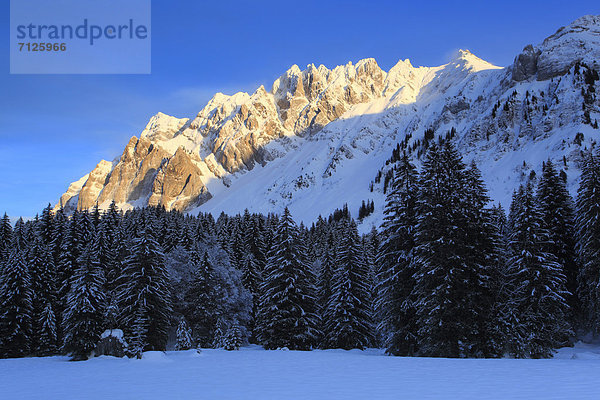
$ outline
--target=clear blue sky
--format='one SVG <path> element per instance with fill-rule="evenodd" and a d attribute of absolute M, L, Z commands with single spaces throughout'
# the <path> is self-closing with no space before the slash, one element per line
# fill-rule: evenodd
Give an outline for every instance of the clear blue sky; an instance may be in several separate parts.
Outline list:
<path fill-rule="evenodd" d="M 262 83 L 269 89 L 272 82 L 291 65 L 323 64 L 329 67 L 373 56 L 386 71 L 400 59 L 409 58 L 414 65 L 439 65 L 445 63 L 456 49 L 465 48 L 482 58 L 501 66 L 509 65 L 517 53 L 528 43 L 538 43 L 560 27 L 585 14 L 600 14 L 598 1 L 500 1 L 489 4 L 485 1 L 356 1 L 304 0 L 296 2 L 244 1 L 152 0 L 152 75 L 9 75 L 9 1 L 1 2 L 0 19 L 4 38 L 0 43 L 2 58 L 0 79 L 0 213 L 7 212 L 12 216 L 33 216 L 50 202 L 54 204 L 70 183 L 90 171 L 101 158 L 111 160 L 120 153 L 130 137 L 139 134 L 150 117 L 160 111 L 180 117 L 193 117 L 214 92 L 252 91 Z"/>

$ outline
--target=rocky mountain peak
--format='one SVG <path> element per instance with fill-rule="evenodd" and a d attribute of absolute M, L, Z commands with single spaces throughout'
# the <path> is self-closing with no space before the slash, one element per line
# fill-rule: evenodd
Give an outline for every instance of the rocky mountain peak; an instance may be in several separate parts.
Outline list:
<path fill-rule="evenodd" d="M 378 207 L 384 203 L 385 194 L 372 180 L 397 144 L 401 143 L 417 159 L 422 155 L 425 131 L 448 135 L 452 131 L 459 148 L 467 158 L 479 160 L 485 177 L 495 179 L 493 198 L 505 201 L 514 187 L 513 171 L 538 162 L 534 154 L 550 154 L 564 163 L 576 154 L 573 135 L 579 131 L 589 143 L 595 136 L 591 123 L 600 117 L 594 93 L 571 68 L 576 62 L 585 62 L 591 69 L 600 58 L 598 16 L 586 16 L 561 29 L 541 44 L 527 46 L 510 67 L 503 69 L 481 59 L 467 50 L 459 50 L 447 64 L 433 67 L 414 67 L 408 59 L 398 61 L 389 71 L 383 71 L 374 59 L 369 58 L 331 68 L 309 64 L 304 70 L 294 64 L 273 83 L 270 92 L 262 86 L 252 93 L 216 94 L 193 119 L 178 118 L 159 113 L 152 117 L 138 138 L 132 137 L 121 155 L 111 163 L 102 161 L 92 172 L 70 186 L 58 203 L 69 210 L 94 206 L 107 207 L 113 199 L 122 208 L 144 205 L 162 205 L 169 209 L 238 212 L 247 207 L 253 211 L 278 211 L 289 205 L 300 216 L 316 217 L 319 213 L 326 214 L 347 201 L 352 208 L 357 208 L 362 200 L 375 199 Z M 561 76 L 560 80 L 550 81 L 553 76 Z"/>
<path fill-rule="evenodd" d="M 588 15 L 578 19 L 566 26 L 562 27 L 555 33 L 547 38 L 539 46 L 528 45 L 524 48 L 523 52 L 516 57 L 512 69 L 512 79 L 518 82 L 534 78 L 540 81 L 550 79 L 564 74 L 576 63 L 583 62 L 589 65 L 599 64 L 600 56 L 600 16 Z"/>

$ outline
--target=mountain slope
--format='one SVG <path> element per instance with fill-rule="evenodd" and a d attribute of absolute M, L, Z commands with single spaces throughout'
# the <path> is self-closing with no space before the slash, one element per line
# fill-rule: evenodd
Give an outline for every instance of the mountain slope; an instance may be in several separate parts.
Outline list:
<path fill-rule="evenodd" d="M 391 164 L 385 165 L 397 143 L 413 154 L 417 162 L 431 136 L 452 135 L 466 161 L 476 160 L 481 169 L 493 199 L 507 205 L 515 187 L 548 157 L 560 161 L 574 188 L 578 174 L 577 161 L 581 150 L 592 145 L 599 133 L 595 120 L 600 119 L 597 74 L 600 57 L 600 16 L 585 16 L 560 29 L 538 46 L 527 46 L 510 67 L 495 67 L 467 51 L 460 51 L 452 61 L 439 67 L 413 67 L 408 60 L 399 62 L 386 73 L 371 58 L 331 69 L 310 65 L 303 71 L 294 65 L 275 81 L 270 92 L 261 86 L 252 94 L 238 93 L 231 96 L 216 94 L 194 119 L 179 119 L 160 113 L 152 118 L 138 139 L 132 138 L 121 156 L 111 163 L 103 161 L 87 176 L 72 184 L 57 205 L 68 209 L 92 207 L 97 202 L 103 209 L 113 200 L 124 208 L 149 204 L 188 211 L 241 212 L 246 208 L 261 212 L 280 211 L 288 205 L 295 216 L 308 222 L 347 203 L 355 214 L 362 200 L 375 199 L 376 211 L 362 227 L 379 223 L 385 195 L 385 183 L 378 178 L 390 173 Z"/>

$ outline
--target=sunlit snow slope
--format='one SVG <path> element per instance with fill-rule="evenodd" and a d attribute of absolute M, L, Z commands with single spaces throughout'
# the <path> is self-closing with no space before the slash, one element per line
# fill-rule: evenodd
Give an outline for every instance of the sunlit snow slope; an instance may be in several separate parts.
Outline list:
<path fill-rule="evenodd" d="M 374 199 L 376 212 L 362 223 L 363 230 L 379 224 L 385 197 L 382 184 L 374 181 L 378 172 L 385 173 L 389 167 L 384 165 L 396 144 L 401 142 L 419 164 L 425 130 L 432 129 L 436 136 L 445 136 L 453 127 L 456 131 L 454 140 L 467 162 L 475 160 L 481 169 L 493 200 L 507 205 L 516 186 L 534 171 L 540 172 L 541 162 L 551 157 L 568 174 L 570 188 L 576 188 L 580 151 L 592 145 L 600 132 L 594 122 L 600 118 L 600 84 L 592 72 L 600 70 L 600 16 L 585 16 L 562 28 L 537 46 L 527 46 L 507 68 L 496 67 L 467 51 L 459 51 L 449 63 L 438 67 L 413 67 L 408 60 L 400 61 L 388 71 L 381 70 L 374 59 L 367 59 L 331 69 L 309 65 L 304 71 L 294 65 L 274 82 L 269 92 L 262 86 L 252 94 L 240 93 L 229 96 L 218 93 L 194 119 L 180 119 L 160 113 L 153 117 L 138 138 L 133 137 L 121 155 L 111 162 L 103 161 L 89 174 L 72 184 L 57 205 L 68 210 L 90 208 L 97 203 L 105 209 L 114 199 L 121 208 L 148 205 L 163 205 L 168 209 L 236 213 L 246 209 L 258 212 L 279 212 L 287 205 L 296 218 L 309 222 L 347 203 L 355 216 L 362 200 Z"/>

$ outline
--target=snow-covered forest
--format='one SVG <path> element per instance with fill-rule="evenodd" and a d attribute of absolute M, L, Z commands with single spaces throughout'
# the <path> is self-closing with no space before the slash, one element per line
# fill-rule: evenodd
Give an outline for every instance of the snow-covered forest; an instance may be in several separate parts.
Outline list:
<path fill-rule="evenodd" d="M 140 358 L 143 351 L 215 347 L 235 350 L 251 342 L 267 349 L 287 348 L 292 350 L 384 348 L 391 355 L 450 357 L 487 357 L 550 358 L 555 348 L 571 345 L 579 335 L 600 331 L 600 152 L 582 154 L 581 181 L 576 200 L 570 197 L 562 167 L 549 161 L 515 192 L 508 213 L 499 205 L 491 205 L 477 165 L 465 165 L 449 140 L 430 144 L 419 172 L 406 154 L 398 156 L 388 191 L 383 225 L 361 237 L 347 207 L 309 226 L 297 225 L 287 209 L 282 215 L 221 215 L 215 220 L 211 214 L 190 215 L 161 208 L 143 208 L 120 212 L 114 205 L 106 211 L 75 211 L 71 216 L 48 207 L 34 220 L 12 224 L 6 214 L 0 224 L 0 355 L 5 358 L 65 354 L 82 361 L 95 354 L 107 330 L 116 332 L 125 354 Z"/>

